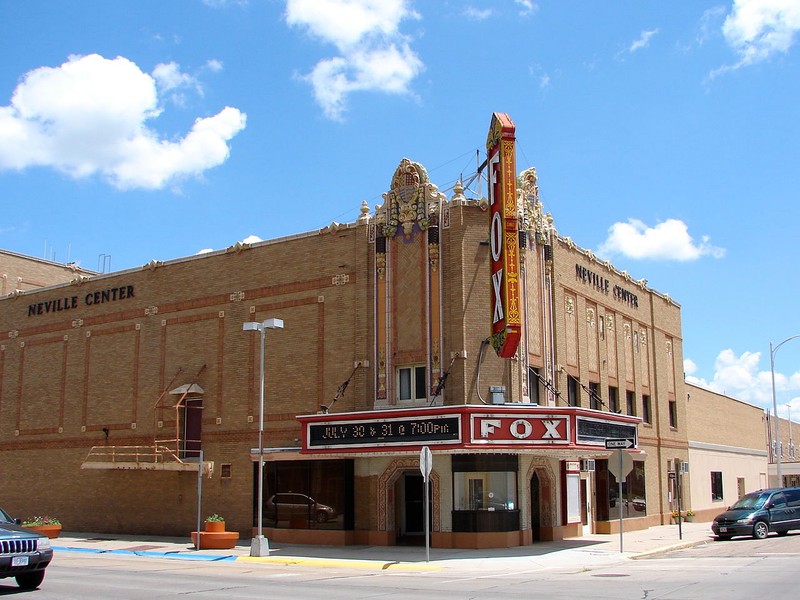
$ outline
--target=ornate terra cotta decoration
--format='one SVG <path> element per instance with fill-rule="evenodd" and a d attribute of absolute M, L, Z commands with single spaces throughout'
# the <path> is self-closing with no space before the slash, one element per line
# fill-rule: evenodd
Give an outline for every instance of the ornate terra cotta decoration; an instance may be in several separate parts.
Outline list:
<path fill-rule="evenodd" d="M 427 230 L 430 224 L 429 211 L 429 202 L 439 202 L 444 199 L 444 195 L 439 192 L 437 186 L 431 184 L 424 166 L 403 157 L 392 178 L 390 191 L 383 195 L 384 201 L 385 221 L 383 225 L 383 234 L 388 238 L 394 237 L 398 231 L 398 227 L 402 227 L 405 238 L 411 240 L 415 223 L 421 231 Z"/>
<path fill-rule="evenodd" d="M 518 206 L 518 211 L 522 218 L 521 229 L 534 233 L 536 244 L 543 245 L 548 244 L 550 235 L 552 231 L 552 214 L 544 212 L 542 203 L 539 198 L 539 189 L 536 169 L 532 167 L 522 171 L 519 175 L 517 180 Z"/>

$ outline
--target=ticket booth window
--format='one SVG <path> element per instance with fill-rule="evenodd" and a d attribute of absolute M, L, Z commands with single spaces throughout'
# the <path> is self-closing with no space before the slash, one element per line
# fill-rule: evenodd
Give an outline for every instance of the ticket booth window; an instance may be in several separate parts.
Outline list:
<path fill-rule="evenodd" d="M 506 531 L 514 531 L 519 529 L 519 510 L 517 496 L 518 457 L 503 455 L 458 455 L 452 457 L 453 483 L 453 530 L 459 532 Z"/>

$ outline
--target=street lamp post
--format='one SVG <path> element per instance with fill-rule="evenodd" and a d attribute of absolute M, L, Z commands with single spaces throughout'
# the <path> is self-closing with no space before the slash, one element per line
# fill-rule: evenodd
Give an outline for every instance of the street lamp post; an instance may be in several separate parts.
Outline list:
<path fill-rule="evenodd" d="M 258 322 L 244 322 L 243 331 L 260 331 L 260 360 L 259 425 L 258 435 L 259 455 L 259 461 L 257 493 L 257 535 L 251 540 L 250 557 L 269 556 L 269 546 L 268 541 L 263 535 L 263 444 L 264 422 L 265 388 L 265 333 L 267 329 L 281 329 L 285 326 L 282 319 L 273 318 Z"/>
<path fill-rule="evenodd" d="M 776 397 L 774 365 L 774 356 L 778 349 L 784 344 L 789 341 L 800 337 L 800 334 L 796 334 L 782 341 L 773 347 L 772 341 L 770 344 L 770 362 L 772 390 L 773 410 L 775 418 L 775 441 L 776 469 L 778 482 L 777 487 L 783 488 L 781 453 L 781 444 L 779 420 Z"/>

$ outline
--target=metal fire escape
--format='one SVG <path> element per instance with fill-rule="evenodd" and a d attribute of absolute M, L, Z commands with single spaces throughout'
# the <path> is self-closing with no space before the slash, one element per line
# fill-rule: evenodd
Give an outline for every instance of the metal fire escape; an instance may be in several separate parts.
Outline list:
<path fill-rule="evenodd" d="M 152 445 L 105 445 L 93 446 L 81 465 L 81 469 L 126 470 L 197 471 L 201 463 L 200 439 L 186 439 L 193 431 L 186 423 L 200 423 L 202 412 L 202 396 L 204 392 L 197 382 L 207 365 L 203 365 L 191 381 L 171 390 L 169 390 L 184 369 L 180 367 L 160 395 L 153 408 L 154 422 L 154 440 Z M 203 461 L 202 468 L 204 472 L 210 472 L 213 468 L 213 463 Z"/>

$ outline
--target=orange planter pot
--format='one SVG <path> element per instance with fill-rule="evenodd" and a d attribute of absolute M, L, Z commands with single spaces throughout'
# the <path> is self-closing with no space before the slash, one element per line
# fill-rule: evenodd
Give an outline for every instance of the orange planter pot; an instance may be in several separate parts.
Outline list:
<path fill-rule="evenodd" d="M 225 532 L 225 521 L 206 521 L 204 524 L 204 531 L 209 532 Z"/>
<path fill-rule="evenodd" d="M 199 536 L 199 549 L 228 549 L 233 548 L 238 540 L 239 536 L 239 532 L 230 532 L 226 531 L 220 532 L 206 532 L 191 532 L 192 543 L 196 546 L 198 545 L 198 534 Z"/>
<path fill-rule="evenodd" d="M 58 524 L 52 525 L 46 525 L 30 526 L 27 528 L 36 531 L 45 535 L 49 538 L 53 539 L 58 537 L 62 529 L 62 525 Z"/>

